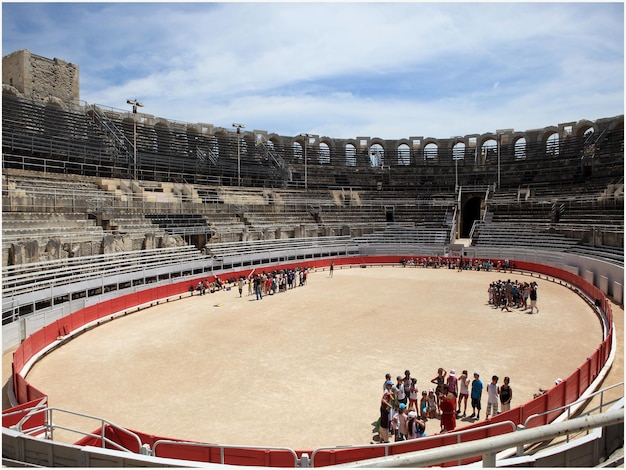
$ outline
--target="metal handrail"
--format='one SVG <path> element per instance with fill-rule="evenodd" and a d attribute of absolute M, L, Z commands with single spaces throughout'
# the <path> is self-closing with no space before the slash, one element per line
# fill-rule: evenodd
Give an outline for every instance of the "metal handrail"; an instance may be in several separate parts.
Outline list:
<path fill-rule="evenodd" d="M 624 408 L 618 408 L 599 415 L 581 417 L 558 423 L 554 423 L 530 429 L 524 429 L 511 433 L 448 446 L 377 458 L 342 464 L 334 467 L 369 468 L 402 467 L 424 467 L 433 466 L 446 462 L 478 456 L 483 456 L 483 467 L 496 467 L 496 454 L 500 451 L 516 447 L 525 443 L 549 440 L 566 434 L 589 429 L 614 425 L 624 422 Z"/>
<path fill-rule="evenodd" d="M 138 445 L 138 450 L 142 449 L 142 442 L 138 435 L 103 418 L 63 409 L 59 408 L 46 408 L 40 409 L 34 409 L 30 412 L 16 424 L 16 430 L 21 433 L 26 434 L 33 434 L 37 431 L 46 431 L 46 439 L 54 440 L 54 430 L 59 429 L 76 433 L 85 436 L 100 438 L 103 449 L 109 444 L 125 452 L 134 453 L 134 452 L 107 438 L 105 434 L 106 425 L 121 431 L 135 439 Z M 53 424 L 52 411 L 56 411 L 94 420 L 100 421 L 101 434 L 99 435 L 59 425 Z M 26 421 L 35 415 L 41 413 L 46 413 L 46 418 L 44 426 L 30 429 L 28 432 L 23 431 L 22 427 Z"/>
<path fill-rule="evenodd" d="M 599 394 L 601 402 L 599 407 L 593 409 L 583 414 L 583 416 L 590 414 L 597 409 L 599 409 L 601 413 L 604 406 L 608 406 L 617 402 L 624 398 L 622 397 L 612 400 L 607 403 L 604 403 L 604 393 L 614 388 L 624 386 L 624 382 L 620 382 L 604 389 L 595 392 L 584 397 L 580 398 L 569 404 L 553 409 L 531 415 L 526 419 L 523 425 L 524 428 L 528 428 L 529 423 L 536 418 L 557 412 L 567 409 L 567 419 L 569 420 L 571 416 L 571 408 L 583 402 L 589 401 Z M 569 441 L 569 434 L 568 439 Z"/>

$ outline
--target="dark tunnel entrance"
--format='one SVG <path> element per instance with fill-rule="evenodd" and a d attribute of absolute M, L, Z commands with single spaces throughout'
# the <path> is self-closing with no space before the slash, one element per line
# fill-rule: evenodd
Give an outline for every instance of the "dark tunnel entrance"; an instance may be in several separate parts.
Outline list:
<path fill-rule="evenodd" d="M 461 216 L 460 238 L 469 238 L 472 227 L 475 221 L 480 219 L 481 201 L 481 197 L 470 197 L 463 205 Z"/>

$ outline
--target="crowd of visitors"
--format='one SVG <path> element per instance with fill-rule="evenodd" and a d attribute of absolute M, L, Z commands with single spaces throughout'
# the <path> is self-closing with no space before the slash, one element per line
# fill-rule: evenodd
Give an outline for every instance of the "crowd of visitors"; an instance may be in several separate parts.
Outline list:
<path fill-rule="evenodd" d="M 233 279 L 227 282 L 223 282 L 217 275 L 212 282 L 207 279 L 199 281 L 195 286 L 191 285 L 189 289 L 193 296 L 194 291 L 201 295 L 205 295 L 207 292 L 213 293 L 223 289 L 230 290 L 231 284 L 235 284 L 238 289 L 239 297 L 243 296 L 244 287 L 248 285 L 248 296 L 255 294 L 257 300 L 261 300 L 263 296 L 272 295 L 276 293 L 283 292 L 296 287 L 307 285 L 308 268 L 296 268 L 292 269 L 275 270 L 269 273 L 263 272 L 259 274 L 255 274 L 253 270 L 248 277 L 241 276 L 237 279 Z"/>
<path fill-rule="evenodd" d="M 478 259 L 469 259 L 462 257 L 423 256 L 412 258 L 402 258 L 400 262 L 403 267 L 443 268 L 456 269 L 459 271 L 467 270 L 484 271 L 511 272 L 514 267 L 514 263 L 507 259 L 502 260 Z"/>
<path fill-rule="evenodd" d="M 495 308 L 499 308 L 510 312 L 514 308 L 525 310 L 530 309 L 530 314 L 535 312 L 539 314 L 539 309 L 537 306 L 537 295 L 538 287 L 536 282 L 530 282 L 511 281 L 510 279 L 506 281 L 500 280 L 491 283 L 488 288 L 489 302 Z"/>
<path fill-rule="evenodd" d="M 426 424 L 429 420 L 438 419 L 440 424 L 439 433 L 452 432 L 456 427 L 457 418 L 467 418 L 468 397 L 472 413 L 467 420 L 479 420 L 482 407 L 482 397 L 484 386 L 478 371 L 474 371 L 472 378 L 465 369 L 457 378 L 455 370 L 447 371 L 443 368 L 439 368 L 436 375 L 430 382 L 428 390 L 419 390 L 416 378 L 412 377 L 410 370 L 405 370 L 404 376 L 398 375 L 394 384 L 390 373 L 386 374 L 380 406 L 380 416 L 377 422 L 377 429 L 380 443 L 397 442 L 426 436 Z M 502 385 L 498 384 L 499 377 L 494 375 L 486 388 L 487 396 L 487 406 L 485 418 L 496 415 L 501 411 L 509 411 L 513 395 L 509 377 L 505 377 Z"/>
<path fill-rule="evenodd" d="M 307 282 L 308 268 L 296 268 L 294 269 L 286 269 L 278 271 L 273 271 L 269 273 L 252 274 L 247 278 L 240 278 L 238 282 L 240 296 L 241 298 L 244 284 L 248 283 L 248 295 L 252 295 L 253 291 L 256 296 L 256 300 L 262 300 L 263 296 L 272 295 L 276 293 L 283 292 L 294 288 L 298 286 L 304 286 Z"/>

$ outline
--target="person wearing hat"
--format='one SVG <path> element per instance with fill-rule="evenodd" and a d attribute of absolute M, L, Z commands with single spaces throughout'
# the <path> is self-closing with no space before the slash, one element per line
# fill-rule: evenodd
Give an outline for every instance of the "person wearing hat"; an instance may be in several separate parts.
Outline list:
<path fill-rule="evenodd" d="M 425 431 L 426 427 L 424 422 L 417 417 L 417 413 L 415 411 L 411 411 L 408 413 L 407 428 L 408 432 L 407 436 L 409 440 L 424 436 L 426 435 Z"/>
<path fill-rule="evenodd" d="M 397 430 L 396 433 L 395 438 L 395 442 L 407 440 L 408 429 L 407 426 L 408 421 L 407 410 L 407 405 L 404 403 L 400 403 L 398 407 L 398 412 L 393 416 L 396 421 L 395 426 Z"/>
<path fill-rule="evenodd" d="M 397 404 L 402 403 L 406 404 L 408 402 L 408 398 L 405 392 L 403 380 L 403 376 L 397 376 L 397 384 L 393 387 L 393 391 L 395 396 L 395 403 Z"/>
<path fill-rule="evenodd" d="M 455 370 L 451 369 L 448 376 L 447 380 L 447 384 L 449 389 L 449 392 L 453 394 L 455 398 L 455 402 L 458 395 L 457 390 L 457 378 L 455 374 Z"/>

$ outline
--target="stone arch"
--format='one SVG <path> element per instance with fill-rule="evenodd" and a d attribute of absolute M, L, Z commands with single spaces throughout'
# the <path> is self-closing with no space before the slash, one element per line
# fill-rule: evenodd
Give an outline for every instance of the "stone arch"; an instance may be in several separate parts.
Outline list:
<path fill-rule="evenodd" d="M 527 144 L 525 136 L 521 136 L 514 139 L 513 145 L 514 151 L 514 156 L 515 160 L 519 160 L 526 159 L 527 155 Z"/>
<path fill-rule="evenodd" d="M 353 142 L 347 142 L 344 147 L 344 155 L 345 165 L 349 167 L 357 167 L 357 148 Z"/>
<path fill-rule="evenodd" d="M 485 164 L 489 161 L 497 158 L 498 148 L 498 136 L 494 134 L 489 133 L 481 137 L 477 150 L 478 156 L 478 160 L 481 164 Z"/>
<path fill-rule="evenodd" d="M 582 138 L 591 131 L 592 134 L 598 131 L 598 126 L 594 123 L 590 121 L 586 120 L 580 120 L 577 124 L 574 130 L 574 135 L 578 138 Z"/>
<path fill-rule="evenodd" d="M 409 145 L 405 142 L 398 144 L 397 151 L 397 166 L 409 166 L 411 163 L 411 150 Z"/>
<path fill-rule="evenodd" d="M 292 144 L 292 148 L 294 160 L 298 162 L 303 162 L 304 160 L 304 142 L 303 138 L 298 138 L 300 139 L 295 139 Z"/>
<path fill-rule="evenodd" d="M 385 165 L 385 151 L 384 142 L 378 138 L 377 140 L 371 141 L 368 150 L 368 154 L 370 162 L 370 167 L 381 167 Z"/>
<path fill-rule="evenodd" d="M 464 141 L 462 140 L 458 140 L 452 147 L 452 157 L 453 161 L 464 161 L 465 159 L 466 145 Z"/>
<path fill-rule="evenodd" d="M 318 159 L 318 163 L 323 164 L 330 164 L 331 162 L 331 151 L 330 147 L 328 143 L 324 141 L 323 141 L 319 143 Z"/>
<path fill-rule="evenodd" d="M 560 153 L 560 138 L 558 130 L 556 127 L 550 127 L 545 129 L 541 137 L 541 141 L 543 148 L 545 157 L 558 157 Z"/>
<path fill-rule="evenodd" d="M 427 139 L 424 141 L 423 152 L 424 156 L 424 160 L 428 162 L 437 162 L 439 158 L 439 150 L 440 146 L 438 141 L 435 139 Z"/>

